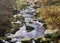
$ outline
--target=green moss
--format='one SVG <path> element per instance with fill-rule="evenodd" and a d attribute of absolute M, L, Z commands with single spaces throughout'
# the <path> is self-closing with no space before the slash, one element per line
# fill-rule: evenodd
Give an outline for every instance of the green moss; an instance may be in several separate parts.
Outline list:
<path fill-rule="evenodd" d="M 16 21 L 19 20 L 23 22 L 24 21 L 24 17 L 22 16 L 17 16 L 16 19 Z"/>
<path fill-rule="evenodd" d="M 32 39 L 30 38 L 25 38 L 20 41 L 28 41 Z"/>
<path fill-rule="evenodd" d="M 60 35 L 58 34 L 52 34 L 51 38 L 54 39 L 59 39 Z"/>
<path fill-rule="evenodd" d="M 41 40 L 40 43 L 50 43 L 51 41 L 51 39 L 45 38 Z"/>
<path fill-rule="evenodd" d="M 20 41 L 23 43 L 32 43 L 32 39 L 30 38 L 25 38 Z"/>
<path fill-rule="evenodd" d="M 47 38 L 51 38 L 51 34 L 45 34 L 45 36 L 43 37 Z"/>
<path fill-rule="evenodd" d="M 5 40 L 7 37 L 5 35 L 4 37 L 0 37 L 1 40 Z"/>
<path fill-rule="evenodd" d="M 34 38 L 35 40 L 39 39 L 43 39 L 39 36 L 38 36 Z"/>
<path fill-rule="evenodd" d="M 26 9 L 27 6 L 26 5 L 22 5 L 21 8 L 21 10 Z"/>
<path fill-rule="evenodd" d="M 40 43 L 40 40 L 43 39 L 39 36 L 38 36 L 34 38 L 35 43 Z"/>

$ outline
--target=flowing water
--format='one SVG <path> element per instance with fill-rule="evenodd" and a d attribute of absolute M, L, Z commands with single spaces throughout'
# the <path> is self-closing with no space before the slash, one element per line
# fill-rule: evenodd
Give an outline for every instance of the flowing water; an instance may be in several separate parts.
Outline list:
<path fill-rule="evenodd" d="M 15 43 L 22 43 L 19 41 L 23 38 L 28 38 L 26 37 L 31 38 L 33 38 L 37 36 L 44 37 L 44 32 L 45 28 L 43 27 L 43 23 L 38 21 L 38 20 L 34 18 L 34 15 L 36 15 L 35 10 L 33 6 L 34 4 L 33 0 L 31 0 L 30 3 L 30 4 L 26 10 L 21 10 L 20 13 L 20 15 L 21 13 L 24 18 L 25 16 L 25 20 L 26 24 L 25 24 L 21 27 L 20 28 L 17 32 L 16 30 L 16 32 L 13 36 L 13 34 L 10 36 L 8 36 L 12 38 L 11 42 L 12 40 L 13 42 L 16 41 Z M 29 32 L 26 31 L 26 26 L 30 26 L 34 28 L 35 29 Z M 22 23 L 18 21 L 18 22 L 15 23 Z M 28 22 L 33 22 L 31 24 Z M 34 42 L 35 41 L 31 42 L 34 43 Z M 17 13 L 17 15 L 18 15 L 18 14 Z M 16 16 L 16 15 L 15 14 L 15 16 Z M 33 18 L 32 19 L 32 17 L 33 17 Z M 35 20 L 37 21 L 34 21 Z"/>

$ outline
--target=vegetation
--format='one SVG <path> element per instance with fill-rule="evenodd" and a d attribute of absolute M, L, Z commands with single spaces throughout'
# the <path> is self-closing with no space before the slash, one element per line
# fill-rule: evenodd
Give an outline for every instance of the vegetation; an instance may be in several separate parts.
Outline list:
<path fill-rule="evenodd" d="M 56 4 L 56 2 L 59 3 L 60 2 L 59 0 L 56 1 L 52 1 L 52 0 L 45 0 L 43 1 L 41 0 L 41 1 L 37 1 L 35 2 L 35 5 L 38 5 L 38 3 L 40 3 L 39 5 L 40 5 L 40 7 L 36 8 L 36 13 L 37 13 L 37 15 L 39 15 L 39 17 L 38 18 L 39 20 L 43 20 L 47 26 L 48 29 L 60 29 L 60 19 L 59 18 L 60 18 L 60 5 L 57 5 L 57 6 L 56 5 L 53 5 L 55 3 Z M 52 3 L 51 5 L 48 5 L 49 3 Z M 41 4 L 40 2 L 42 2 Z M 51 2 L 54 2 L 54 3 Z M 39 2 L 37 3 L 37 2 Z M 48 3 L 48 2 L 50 2 Z M 59 1 L 59 2 L 58 1 Z M 45 3 L 44 2 L 45 2 Z M 42 5 L 43 4 L 43 5 Z"/>
<path fill-rule="evenodd" d="M 12 19 L 13 11 L 14 0 L 10 1 L 11 0 L 0 0 L 0 7 L 1 5 L 0 10 L 0 37 L 6 36 L 5 35 L 11 28 L 11 23 Z"/>
<path fill-rule="evenodd" d="M 36 10 L 36 12 L 38 16 L 38 19 L 39 21 L 43 21 L 46 24 L 46 29 L 51 29 L 51 30 L 58 29 L 60 31 L 60 4 L 59 3 L 60 1 L 58 0 L 53 1 L 53 0 L 34 0 L 35 4 L 34 6 Z M 60 33 L 59 31 L 59 34 L 51 34 L 51 35 L 50 34 L 46 34 L 45 37 L 50 39 L 55 39 L 56 38 L 59 39 L 57 38 Z M 55 40 L 55 41 L 57 41 Z M 53 37 L 53 38 L 52 38 Z M 54 42 L 53 42 L 54 43 Z M 56 43 L 56 42 L 55 42 Z"/>

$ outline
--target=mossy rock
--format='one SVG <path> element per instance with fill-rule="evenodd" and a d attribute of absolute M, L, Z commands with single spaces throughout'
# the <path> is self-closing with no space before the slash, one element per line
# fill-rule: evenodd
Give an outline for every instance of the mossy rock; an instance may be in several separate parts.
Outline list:
<path fill-rule="evenodd" d="M 43 39 L 39 42 L 42 43 L 50 43 L 51 41 L 51 39 L 47 38 Z"/>
<path fill-rule="evenodd" d="M 22 5 L 21 8 L 21 10 L 26 9 L 27 6 L 26 5 Z"/>
<path fill-rule="evenodd" d="M 10 42 L 11 40 L 11 38 L 7 38 L 4 40 Z"/>
<path fill-rule="evenodd" d="M 18 32 L 19 28 L 20 27 L 15 27 L 17 28 L 13 28 L 8 32 L 14 34 L 15 34 L 17 30 Z"/>
<path fill-rule="evenodd" d="M 0 43 L 6 43 L 4 42 L 2 41 L 4 40 L 10 42 L 11 40 L 11 38 L 7 38 L 6 36 L 4 37 L 0 37 Z"/>
<path fill-rule="evenodd" d="M 8 42 L 11 43 L 16 43 L 14 42 Z"/>
<path fill-rule="evenodd" d="M 30 38 L 25 38 L 20 41 L 23 43 L 32 43 L 32 39 Z"/>
<path fill-rule="evenodd" d="M 59 39 L 60 37 L 60 35 L 58 34 L 52 34 L 51 38 L 54 40 L 55 39 Z"/>
<path fill-rule="evenodd" d="M 40 43 L 40 40 L 43 39 L 39 36 L 38 36 L 34 38 L 35 43 Z"/>
<path fill-rule="evenodd" d="M 51 38 L 51 34 L 47 34 L 43 37 L 47 38 Z"/>

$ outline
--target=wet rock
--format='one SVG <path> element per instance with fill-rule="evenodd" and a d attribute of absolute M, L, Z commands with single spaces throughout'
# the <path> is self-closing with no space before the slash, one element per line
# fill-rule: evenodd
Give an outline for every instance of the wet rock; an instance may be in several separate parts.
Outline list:
<path fill-rule="evenodd" d="M 39 36 L 38 36 L 34 38 L 35 43 L 40 43 L 40 40 L 43 39 Z"/>
<path fill-rule="evenodd" d="M 0 43 L 5 43 L 1 40 L 0 38 Z"/>
<path fill-rule="evenodd" d="M 25 38 L 20 41 L 23 43 L 32 43 L 32 39 L 30 38 Z"/>
<path fill-rule="evenodd" d="M 34 28 L 30 26 L 26 26 L 26 31 L 28 31 L 29 32 L 35 29 Z M 29 30 L 29 31 L 28 31 Z"/>
<path fill-rule="evenodd" d="M 57 32 L 58 30 L 59 29 L 55 29 L 53 30 L 48 29 L 43 33 L 46 34 L 52 34 Z"/>
<path fill-rule="evenodd" d="M 11 40 L 11 38 L 7 38 L 4 40 L 10 42 Z"/>

